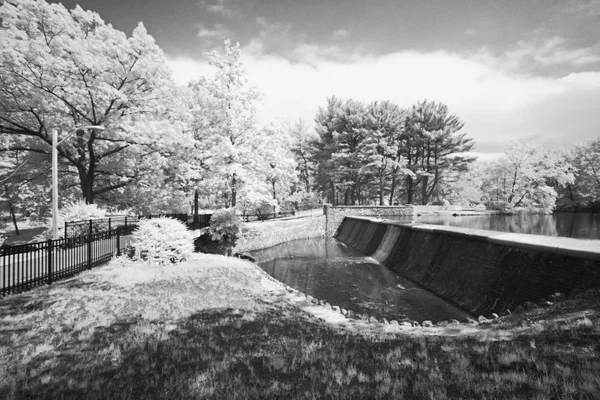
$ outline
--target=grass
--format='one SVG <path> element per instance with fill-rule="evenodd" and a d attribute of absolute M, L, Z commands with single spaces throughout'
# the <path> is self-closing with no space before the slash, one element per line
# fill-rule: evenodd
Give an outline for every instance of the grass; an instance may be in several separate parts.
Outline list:
<path fill-rule="evenodd" d="M 408 328 L 346 320 L 332 310 L 316 306 L 266 278 L 249 262 L 213 255 L 196 255 L 193 260 L 176 266 L 161 268 L 120 260 L 58 284 L 0 300 L 0 398 L 241 398 L 298 398 L 517 399 L 594 399 L 600 392 L 600 312 L 597 295 L 582 295 L 576 300 L 477 327 L 467 325 L 427 328 Z"/>

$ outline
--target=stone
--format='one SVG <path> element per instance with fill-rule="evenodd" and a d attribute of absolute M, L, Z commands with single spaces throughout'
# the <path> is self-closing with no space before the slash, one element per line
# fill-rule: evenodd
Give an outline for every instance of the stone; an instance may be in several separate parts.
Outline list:
<path fill-rule="evenodd" d="M 326 301 L 325 301 L 323 305 L 325 308 L 330 309 L 333 307 Z"/>
<path fill-rule="evenodd" d="M 499 317 L 500 316 L 496 313 L 492 313 L 492 315 L 494 319 L 498 319 Z"/>
<path fill-rule="evenodd" d="M 345 316 L 349 313 L 348 312 L 346 309 L 340 308 L 340 313 Z"/>
<path fill-rule="evenodd" d="M 415 321 L 413 321 L 412 324 L 413 327 L 419 327 L 421 326 L 419 322 Z"/>
<path fill-rule="evenodd" d="M 566 300 L 565 294 L 558 292 L 550 296 L 552 302 L 560 302 Z"/>
<path fill-rule="evenodd" d="M 433 327 L 433 325 L 432 321 L 428 320 L 426 320 L 422 322 L 422 326 L 425 327 Z"/>
<path fill-rule="evenodd" d="M 354 318 L 356 314 L 352 311 L 354 310 L 347 310 L 346 316 L 349 318 Z"/>
<path fill-rule="evenodd" d="M 479 322 L 473 319 L 474 318 L 467 317 L 465 321 L 471 325 L 477 325 L 478 323 Z"/>
<path fill-rule="evenodd" d="M 405 327 L 413 327 L 413 324 L 407 321 L 403 321 L 398 325 Z"/>
<path fill-rule="evenodd" d="M 373 316 L 371 316 L 368 318 L 368 322 L 373 323 L 377 323 L 379 322 L 377 318 Z"/>
<path fill-rule="evenodd" d="M 311 303 L 317 305 L 319 304 L 319 300 L 315 298 L 314 297 L 311 301 Z"/>
<path fill-rule="evenodd" d="M 513 311 L 514 314 L 518 314 L 523 312 L 524 311 L 526 310 L 521 306 L 517 306 Z"/>
<path fill-rule="evenodd" d="M 315 298 L 310 295 L 306 295 L 306 300 L 310 302 L 313 302 L 311 301 Z"/>
<path fill-rule="evenodd" d="M 369 319 L 369 315 L 365 313 L 366 314 L 362 314 L 360 319 L 364 321 L 368 321 Z"/>
<path fill-rule="evenodd" d="M 529 311 L 532 310 L 539 308 L 535 303 L 529 302 L 525 302 L 525 309 Z"/>
<path fill-rule="evenodd" d="M 452 320 L 448 321 L 448 325 L 451 326 L 456 325 L 460 325 L 460 321 L 459 321 L 455 319 L 450 319 Z"/>
<path fill-rule="evenodd" d="M 390 322 L 385 318 L 382 319 L 383 324 L 390 324 Z"/>
<path fill-rule="evenodd" d="M 390 323 L 390 325 L 399 325 L 398 321 L 396 320 L 391 320 Z"/>
<path fill-rule="evenodd" d="M 553 303 L 549 301 L 545 300 L 541 300 L 537 305 L 540 307 L 548 307 L 552 305 Z"/>
<path fill-rule="evenodd" d="M 478 318 L 478 322 L 481 323 L 486 323 L 490 321 L 489 319 L 482 315 L 481 314 Z"/>
<path fill-rule="evenodd" d="M 339 306 L 335 305 L 331 307 L 332 309 L 333 310 L 337 312 L 341 312 L 341 310 Z"/>

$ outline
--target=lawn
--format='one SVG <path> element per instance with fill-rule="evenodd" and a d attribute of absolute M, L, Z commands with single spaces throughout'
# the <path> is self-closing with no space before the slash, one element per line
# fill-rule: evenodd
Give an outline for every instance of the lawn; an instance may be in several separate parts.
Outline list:
<path fill-rule="evenodd" d="M 476 326 L 469 324 L 416 328 L 348 320 L 329 308 L 312 304 L 306 298 L 270 280 L 250 262 L 214 255 L 198 254 L 185 263 L 161 268 L 119 260 L 59 283 L 0 300 L 0 398 L 217 398 L 228 399 L 269 398 L 294 398 L 521 399 L 594 399 L 600 392 L 600 308 L 597 291 L 554 306 Z"/>

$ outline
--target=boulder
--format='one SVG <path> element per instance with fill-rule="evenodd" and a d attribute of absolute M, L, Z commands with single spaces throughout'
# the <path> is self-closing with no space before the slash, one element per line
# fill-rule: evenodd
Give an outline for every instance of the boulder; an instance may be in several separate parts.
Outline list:
<path fill-rule="evenodd" d="M 534 303 L 530 302 L 525 302 L 525 308 L 528 312 L 529 311 L 539 308 L 539 306 Z"/>
<path fill-rule="evenodd" d="M 377 318 L 373 316 L 371 316 L 368 318 L 368 322 L 373 323 L 377 323 L 379 322 Z"/>
<path fill-rule="evenodd" d="M 422 326 L 425 327 L 433 327 L 433 325 L 432 321 L 428 320 L 426 320 L 422 322 Z"/>

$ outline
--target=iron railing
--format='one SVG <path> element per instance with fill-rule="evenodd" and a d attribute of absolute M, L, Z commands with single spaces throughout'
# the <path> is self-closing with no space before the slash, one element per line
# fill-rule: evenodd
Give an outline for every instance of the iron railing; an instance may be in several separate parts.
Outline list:
<path fill-rule="evenodd" d="M 120 255 L 122 249 L 128 245 L 133 226 L 125 228 L 120 228 L 85 236 L 61 239 L 0 248 L 0 265 L 2 269 L 0 273 L 0 294 L 3 296 L 28 290 L 40 285 L 49 284 L 59 279 L 71 276 L 108 262 L 114 255 Z"/>
<path fill-rule="evenodd" d="M 187 214 L 152 214 L 154 215 L 130 216 L 115 216 L 107 218 L 65 222 L 64 227 L 64 237 L 74 237 L 108 231 L 118 228 L 137 226 L 141 219 L 147 219 L 163 217 L 167 217 L 179 220 L 190 226 L 189 218 Z M 208 225 L 209 216 L 204 225 L 200 222 L 194 225 L 196 230 Z M 199 220 L 204 221 L 201 217 Z"/>

